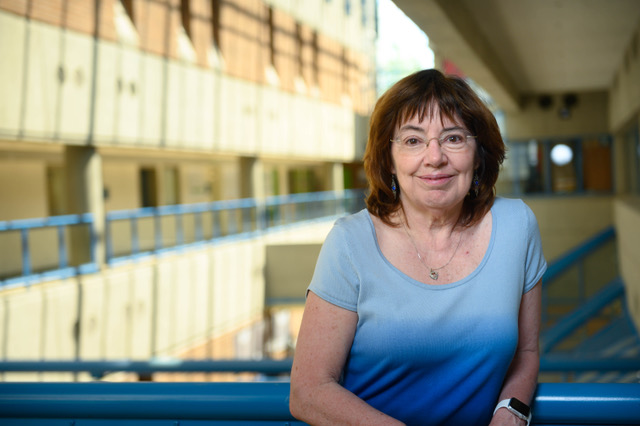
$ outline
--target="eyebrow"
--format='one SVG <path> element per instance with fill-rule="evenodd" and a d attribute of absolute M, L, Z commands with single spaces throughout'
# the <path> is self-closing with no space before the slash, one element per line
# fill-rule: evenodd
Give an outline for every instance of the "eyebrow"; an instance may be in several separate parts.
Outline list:
<path fill-rule="evenodd" d="M 421 127 L 409 124 L 402 126 L 399 130 L 400 132 L 407 131 L 412 131 L 410 130 L 417 131 L 423 133 L 425 133 L 424 129 Z M 457 126 L 448 127 L 443 129 L 441 133 L 444 132 L 456 130 L 466 131 L 466 129 L 460 126 L 455 125 Z"/>

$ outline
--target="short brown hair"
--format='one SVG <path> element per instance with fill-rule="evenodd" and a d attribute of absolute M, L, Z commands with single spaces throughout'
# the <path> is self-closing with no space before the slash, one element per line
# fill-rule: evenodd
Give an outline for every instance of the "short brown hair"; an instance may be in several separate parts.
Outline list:
<path fill-rule="evenodd" d="M 390 216 L 401 208 L 400 199 L 394 196 L 391 189 L 392 171 L 391 141 L 395 129 L 416 115 L 422 120 L 429 114 L 439 111 L 440 116 L 455 121 L 461 120 L 466 127 L 476 138 L 476 170 L 479 180 L 478 195 L 473 190 L 465 197 L 458 223 L 464 226 L 470 226 L 478 222 L 491 207 L 495 197 L 495 187 L 500 167 L 505 157 L 505 148 L 497 122 L 489 109 L 464 80 L 456 76 L 446 76 L 434 68 L 417 72 L 398 81 L 379 98 L 370 119 L 369 136 L 364 157 L 364 166 L 369 186 L 369 192 L 366 199 L 367 210 L 391 226 L 398 225 L 391 222 Z"/>

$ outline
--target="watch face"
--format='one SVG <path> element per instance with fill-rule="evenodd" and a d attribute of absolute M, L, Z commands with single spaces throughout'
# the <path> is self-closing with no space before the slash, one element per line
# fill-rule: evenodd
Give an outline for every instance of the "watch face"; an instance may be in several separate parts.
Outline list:
<path fill-rule="evenodd" d="M 515 398 L 511 398 L 509 404 L 510 407 L 527 417 L 529 416 L 530 410 L 529 406 L 525 404 L 519 400 Z"/>

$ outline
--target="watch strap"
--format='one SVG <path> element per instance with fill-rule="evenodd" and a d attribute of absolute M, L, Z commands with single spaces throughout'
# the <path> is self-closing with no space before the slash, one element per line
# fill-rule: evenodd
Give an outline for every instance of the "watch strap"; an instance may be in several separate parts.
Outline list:
<path fill-rule="evenodd" d="M 531 421 L 532 415 L 531 410 L 529 410 L 528 416 L 511 406 L 511 400 L 516 398 L 509 398 L 500 401 L 496 406 L 493 413 L 494 415 L 501 408 L 505 408 L 513 414 L 519 418 L 526 421 L 526 425 L 529 426 Z"/>

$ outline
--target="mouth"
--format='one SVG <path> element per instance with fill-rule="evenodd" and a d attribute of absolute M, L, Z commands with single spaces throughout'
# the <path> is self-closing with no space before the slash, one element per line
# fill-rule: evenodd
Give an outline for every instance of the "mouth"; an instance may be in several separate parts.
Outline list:
<path fill-rule="evenodd" d="M 419 176 L 420 180 L 434 186 L 441 185 L 448 183 L 449 181 L 453 179 L 453 175 L 447 174 L 435 174 L 433 175 L 429 175 Z"/>

